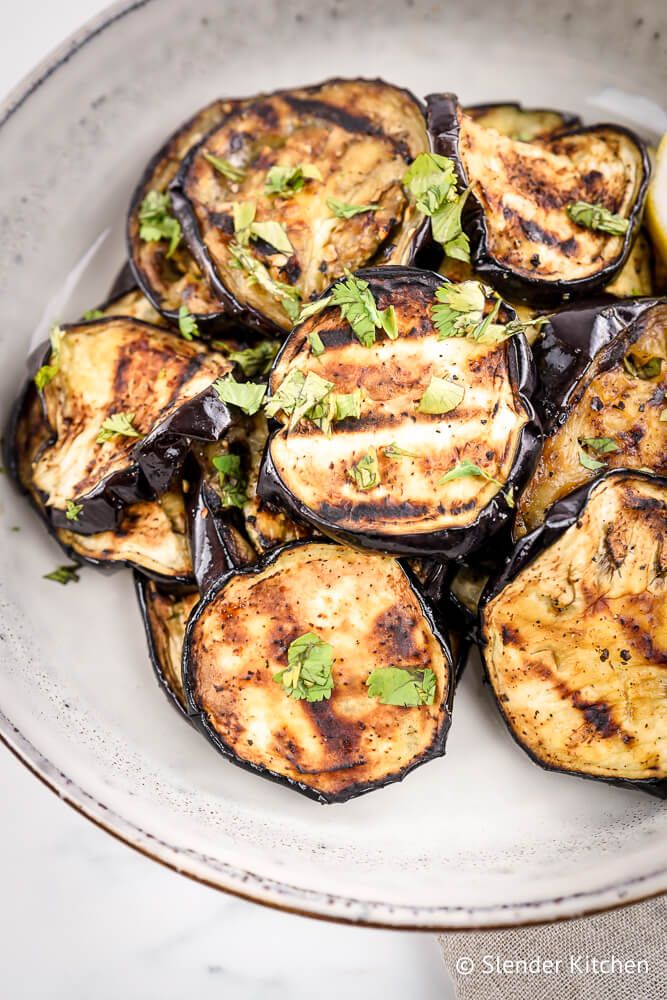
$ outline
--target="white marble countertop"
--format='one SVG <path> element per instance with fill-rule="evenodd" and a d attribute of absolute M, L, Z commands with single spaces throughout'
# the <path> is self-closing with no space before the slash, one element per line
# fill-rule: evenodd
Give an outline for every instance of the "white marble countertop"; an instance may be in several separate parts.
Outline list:
<path fill-rule="evenodd" d="M 0 825 L 0 941 L 0 993 L 7 1000 L 119 1000 L 181 1000 L 185 996 L 242 1000 L 338 1000 L 399 1000 L 406 996 L 423 1000 L 453 1000 L 434 937 L 342 927 L 279 913 L 224 895 L 180 877 L 117 842 L 65 806 L 5 750 L 0 750 L 0 785 L 3 790 L 3 819 Z M 3 59 L 0 63 L 0 94 L 4 95 L 37 62 L 75 28 L 105 6 L 97 0 L 69 0 L 48 4 L 40 0 L 24 0 L 3 9 Z"/>

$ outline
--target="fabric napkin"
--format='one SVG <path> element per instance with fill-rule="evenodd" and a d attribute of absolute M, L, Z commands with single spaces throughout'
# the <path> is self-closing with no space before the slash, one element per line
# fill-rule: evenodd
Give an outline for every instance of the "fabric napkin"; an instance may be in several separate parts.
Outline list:
<path fill-rule="evenodd" d="M 523 928 L 466 933 L 456 932 L 440 935 L 439 941 L 446 966 L 455 986 L 459 1000 L 615 1000 L 667 1000 L 667 895 L 597 916 Z"/>

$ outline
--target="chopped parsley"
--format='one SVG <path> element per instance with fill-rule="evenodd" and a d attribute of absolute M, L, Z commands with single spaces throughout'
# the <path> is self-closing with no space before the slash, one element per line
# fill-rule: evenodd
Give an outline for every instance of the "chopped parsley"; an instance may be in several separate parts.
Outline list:
<path fill-rule="evenodd" d="M 470 244 L 467 236 L 463 231 L 461 221 L 462 210 L 469 193 L 469 188 L 459 194 L 457 190 L 457 179 L 454 161 L 450 158 L 434 153 L 420 153 L 412 163 L 403 176 L 403 185 L 413 198 L 418 209 L 431 219 L 431 226 L 433 238 L 442 245 L 446 256 L 466 262 L 470 262 Z"/>
<path fill-rule="evenodd" d="M 43 391 L 46 386 L 52 381 L 59 371 L 60 351 L 63 334 L 62 330 L 57 324 L 51 328 L 50 335 L 51 348 L 50 363 L 41 366 L 34 377 L 34 384 L 39 391 Z"/>
<path fill-rule="evenodd" d="M 316 166 L 308 164 L 293 166 L 273 165 L 267 173 L 264 191 L 266 195 L 288 198 L 302 190 L 307 180 L 312 179 L 322 181 L 322 175 Z"/>
<path fill-rule="evenodd" d="M 418 412 L 429 414 L 444 414 L 452 411 L 461 403 L 465 395 L 465 390 L 463 386 L 444 378 L 432 376 L 429 384 L 418 404 L 417 408 Z"/>
<path fill-rule="evenodd" d="M 382 329 L 392 341 L 398 336 L 396 316 L 393 304 L 380 312 L 369 286 L 369 282 L 358 278 L 346 270 L 346 278 L 334 284 L 328 303 L 339 307 L 343 318 L 349 323 L 356 337 L 363 346 L 370 347 L 376 342 L 376 330 Z"/>
<path fill-rule="evenodd" d="M 283 224 L 270 220 L 262 222 L 255 221 L 256 211 L 256 203 L 251 201 L 233 202 L 233 218 L 235 237 L 242 246 L 246 246 L 251 239 L 255 240 L 259 239 L 290 257 L 294 252 Z"/>
<path fill-rule="evenodd" d="M 606 233 L 612 235 L 625 235 L 630 225 L 629 219 L 611 212 L 602 205 L 589 203 L 582 201 L 578 201 L 567 206 L 566 211 L 570 219 L 578 225 L 592 230 Z"/>
<path fill-rule="evenodd" d="M 330 698 L 334 686 L 332 672 L 333 648 L 312 631 L 302 635 L 289 644 L 287 655 L 288 667 L 273 675 L 273 680 L 281 685 L 286 694 L 292 699 L 318 702 Z"/>
<path fill-rule="evenodd" d="M 277 340 L 262 340 L 256 346 L 234 351 L 229 351 L 228 356 L 231 361 L 239 365 L 244 374 L 248 379 L 260 375 L 267 374 L 271 367 L 280 345 Z M 211 346 L 226 349 L 224 342 L 214 342 Z"/>
<path fill-rule="evenodd" d="M 374 669 L 366 681 L 368 689 L 368 697 L 378 699 L 381 704 L 402 707 L 414 707 L 433 704 L 436 696 L 436 675 L 430 668 L 404 668 L 392 666 Z"/>
<path fill-rule="evenodd" d="M 245 177 L 245 170 L 232 164 L 228 159 L 221 158 L 204 151 L 203 156 L 217 171 L 227 179 L 234 183 L 239 183 L 243 181 Z"/>
<path fill-rule="evenodd" d="M 324 353 L 325 347 L 319 334 L 317 331 L 312 331 L 308 336 L 308 341 L 312 355 L 316 357 Z"/>
<path fill-rule="evenodd" d="M 179 309 L 178 320 L 179 330 L 182 336 L 186 341 L 190 341 L 199 336 L 199 330 L 197 322 L 193 315 L 189 311 L 186 305 L 181 305 Z"/>
<path fill-rule="evenodd" d="M 458 463 L 451 469 L 440 477 L 438 481 L 438 486 L 443 485 L 448 482 L 456 479 L 468 477 L 478 477 L 494 483 L 503 491 L 503 486 L 502 482 L 468 459 L 464 459 Z M 509 507 L 513 508 L 515 505 L 513 493 L 513 487 L 503 493 L 506 501 Z"/>
<path fill-rule="evenodd" d="M 133 425 L 135 414 L 126 412 L 120 412 L 113 414 L 104 420 L 96 439 L 96 443 L 99 444 L 106 442 L 117 436 L 123 436 L 137 438 L 143 436 Z"/>
<path fill-rule="evenodd" d="M 90 321 L 102 318 L 104 317 L 104 312 L 98 308 L 94 308 L 84 312 L 82 318 L 86 321 Z"/>
<path fill-rule="evenodd" d="M 246 483 L 242 472 L 240 456 L 230 453 L 213 457 L 212 462 L 218 473 L 221 503 L 223 507 L 234 506 L 240 508 L 247 502 Z"/>
<path fill-rule="evenodd" d="M 66 502 L 66 506 L 65 515 L 67 520 L 76 522 L 79 518 L 80 514 L 83 509 L 83 505 L 75 503 L 73 500 L 69 499 Z"/>
<path fill-rule="evenodd" d="M 611 439 L 607 437 L 585 438 L 580 439 L 580 444 L 585 447 L 589 448 L 600 454 L 604 454 L 618 451 L 619 449 L 617 444 Z"/>
<path fill-rule="evenodd" d="M 317 314 L 330 305 L 332 297 L 330 294 L 321 298 L 303 305 L 298 316 L 297 322 L 301 323 L 307 319 Z"/>
<path fill-rule="evenodd" d="M 371 448 L 361 459 L 348 470 L 348 476 L 360 490 L 365 491 L 371 490 L 380 484 L 380 478 L 377 452 L 375 448 Z"/>
<path fill-rule="evenodd" d="M 431 308 L 432 320 L 439 334 L 439 339 L 447 339 L 451 337 L 464 337 L 475 341 L 503 339 L 511 334 L 508 327 L 495 323 L 502 301 L 493 290 L 473 279 L 458 284 L 444 283 L 435 290 L 436 305 Z M 484 312 L 488 297 L 493 297 L 494 305 L 485 317 Z"/>
<path fill-rule="evenodd" d="M 639 359 L 631 352 L 623 357 L 623 366 L 627 373 L 636 378 L 643 380 L 650 380 L 659 376 L 661 372 L 663 359 L 658 356 L 653 356 L 643 361 Z"/>
<path fill-rule="evenodd" d="M 234 241 L 229 247 L 232 258 L 232 265 L 246 271 L 250 281 L 256 283 L 274 298 L 278 300 L 285 313 L 294 322 L 298 319 L 300 308 L 300 295 L 298 290 L 292 286 L 273 279 L 264 265 L 240 242 Z"/>
<path fill-rule="evenodd" d="M 417 458 L 420 457 L 416 454 L 401 448 L 394 442 L 382 448 L 381 450 L 384 456 L 390 459 L 395 459 L 403 457 Z"/>
<path fill-rule="evenodd" d="M 604 462 L 598 461 L 590 456 L 580 447 L 579 450 L 579 461 L 580 465 L 590 471 L 597 471 L 606 467 Z"/>
<path fill-rule="evenodd" d="M 171 200 L 169 194 L 155 190 L 151 190 L 145 195 L 139 210 L 138 217 L 140 225 L 139 236 L 144 242 L 159 242 L 163 240 L 168 241 L 169 245 L 166 256 L 170 259 L 180 242 L 182 234 L 180 223 L 171 213 Z"/>
<path fill-rule="evenodd" d="M 359 214 L 377 211 L 381 205 L 375 203 L 358 205 L 346 203 L 332 197 L 327 199 L 327 205 L 333 215 L 337 218 L 348 220 Z"/>
<path fill-rule="evenodd" d="M 231 373 L 223 378 L 219 378 L 213 383 L 213 387 L 221 401 L 235 406 L 250 416 L 258 412 L 262 405 L 266 391 L 266 385 L 250 382 L 238 383 Z"/>
<path fill-rule="evenodd" d="M 66 586 L 69 582 L 79 582 L 79 577 L 78 572 L 79 568 L 79 564 L 72 564 L 70 565 L 63 565 L 49 573 L 44 575 L 43 578 Z"/>
<path fill-rule="evenodd" d="M 340 421 L 350 418 L 358 419 L 361 415 L 362 395 L 362 390 L 358 389 L 348 394 L 334 394 L 335 410 L 335 420 Z"/>

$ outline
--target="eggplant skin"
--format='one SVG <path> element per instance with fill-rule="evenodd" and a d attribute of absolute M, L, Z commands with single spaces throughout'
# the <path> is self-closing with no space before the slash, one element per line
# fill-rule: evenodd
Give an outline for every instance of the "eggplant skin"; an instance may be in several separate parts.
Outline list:
<path fill-rule="evenodd" d="M 192 439 L 218 440 L 230 425 L 229 411 L 212 387 L 214 380 L 232 370 L 231 364 L 223 355 L 207 351 L 202 345 L 179 340 L 165 330 L 130 318 L 116 317 L 63 326 L 58 357 L 58 371 L 41 393 L 46 417 L 52 434 L 33 461 L 32 477 L 54 526 L 69 529 L 73 526 L 64 513 L 68 498 L 83 506 L 76 524 L 78 534 L 90 534 L 118 527 L 123 507 L 138 501 L 153 499 L 166 491 L 182 467 Z M 102 445 L 95 441 L 105 419 L 120 413 L 134 413 L 134 426 L 143 437 L 116 436 Z"/>
<path fill-rule="evenodd" d="M 199 713 L 199 723 L 210 741 L 230 761 L 289 787 L 321 803 L 341 802 L 400 779 L 419 765 L 444 753 L 446 735 L 450 724 L 453 687 L 452 654 L 416 584 L 402 565 L 391 557 L 362 553 L 326 542 L 297 542 L 271 553 L 256 566 L 222 578 L 201 601 L 187 625 L 182 671 L 190 712 Z M 314 703 L 289 698 L 272 676 L 286 665 L 287 648 L 294 639 L 311 630 L 333 646 L 333 691 L 330 699 Z M 367 695 L 366 679 L 374 668 L 391 665 L 430 667 L 436 675 L 437 693 L 433 704 L 408 709 L 385 705 Z"/>
<path fill-rule="evenodd" d="M 158 684 L 173 707 L 190 721 L 187 710 L 181 670 L 182 651 L 186 625 L 189 617 L 199 600 L 199 592 L 194 590 L 167 588 L 160 586 L 140 573 L 135 573 L 135 588 L 152 664 Z"/>
<path fill-rule="evenodd" d="M 572 129 L 537 144 L 518 142 L 483 127 L 464 114 L 453 94 L 432 94 L 427 99 L 427 121 L 435 151 L 453 159 L 461 186 L 473 188 L 463 210 L 463 227 L 470 240 L 474 271 L 508 297 L 546 308 L 596 293 L 613 280 L 626 262 L 639 227 L 650 173 L 647 149 L 635 134 L 619 126 L 606 124 Z M 565 207 L 579 200 L 602 205 L 630 222 L 625 236 L 614 236 L 586 229 L 569 220 Z"/>
<path fill-rule="evenodd" d="M 290 331 L 293 322 L 278 296 L 250 278 L 245 268 L 237 267 L 230 247 L 234 242 L 233 203 L 256 203 L 256 222 L 278 222 L 285 230 L 294 252 L 287 256 L 261 240 L 251 242 L 247 249 L 252 258 L 267 269 L 270 279 L 292 288 L 298 301 L 309 302 L 345 271 L 374 263 L 411 263 L 429 236 L 429 222 L 406 197 L 401 181 L 406 167 L 417 155 L 430 149 L 422 105 L 410 93 L 379 80 L 333 79 L 315 86 L 264 94 L 247 100 L 190 151 L 170 189 L 174 208 L 191 251 L 231 320 L 270 334 Z M 265 193 L 266 175 L 272 166 L 316 166 L 322 179 L 312 179 L 292 198 Z M 246 172 L 242 181 L 226 180 L 206 158 L 209 154 L 229 161 Z M 331 198 L 349 204 L 378 206 L 348 219 L 336 217 L 328 203 Z"/>
<path fill-rule="evenodd" d="M 661 417 L 667 395 L 667 298 L 660 303 L 645 305 L 628 325 L 624 326 L 608 341 L 604 336 L 605 326 L 615 329 L 614 316 L 628 312 L 628 306 L 606 308 L 597 318 L 596 336 L 593 343 L 597 350 L 584 368 L 578 353 L 577 376 L 565 390 L 552 423 L 543 441 L 535 469 L 518 501 L 514 534 L 519 537 L 537 526 L 554 503 L 602 471 L 585 467 L 581 461 L 582 442 L 598 439 L 608 440 L 615 450 L 601 453 L 587 448 L 586 453 L 607 468 L 648 469 L 661 476 L 667 476 L 667 429 Z M 639 379 L 626 370 L 623 359 L 630 354 L 640 359 L 663 358 L 660 372 L 651 379 Z M 549 360 L 556 355 L 552 338 L 546 355 Z"/>
<path fill-rule="evenodd" d="M 334 384 L 334 392 L 350 393 L 360 387 L 364 396 L 360 418 L 334 423 L 329 437 L 307 419 L 293 427 L 281 426 L 272 434 L 263 459 L 257 493 L 325 534 L 348 544 L 405 555 L 460 557 L 478 548 L 512 516 L 506 492 L 520 489 L 531 471 L 540 428 L 530 397 L 535 384 L 532 354 L 522 334 L 491 345 L 462 338 L 439 339 L 429 316 L 435 290 L 445 282 L 435 273 L 387 266 L 358 272 L 358 277 L 368 282 L 379 309 L 395 306 L 399 336 L 391 341 L 382 334 L 370 349 L 360 344 L 335 307 L 329 307 L 294 329 L 275 362 L 269 383 L 273 393 L 290 369 L 311 370 Z M 440 415 L 419 413 L 416 406 L 434 376 L 457 376 L 469 394 L 453 412 Z M 349 471 L 372 447 L 377 451 L 380 485 L 363 492 L 350 480 Z M 474 462 L 503 485 L 470 475 L 439 485 L 440 477 L 464 459 Z M 316 359 L 309 353 L 308 335 L 318 331 L 326 348 Z M 412 455 L 396 459 L 388 457 L 383 450 L 393 443 Z"/>
<path fill-rule="evenodd" d="M 482 598 L 481 645 L 486 672 L 501 711 L 513 737 L 534 761 L 547 769 L 598 779 L 667 797 L 667 703 L 663 677 L 667 662 L 667 480 L 644 473 L 613 470 L 600 480 L 586 485 L 552 506 L 544 524 L 521 540 L 503 572 L 489 584 Z"/>
<path fill-rule="evenodd" d="M 464 109 L 464 113 L 485 128 L 491 128 L 516 141 L 531 142 L 550 139 L 561 132 L 581 125 L 581 119 L 575 114 L 548 109 L 524 108 L 520 103 L 504 102 L 469 106 Z"/>
<path fill-rule="evenodd" d="M 154 309 L 172 323 L 177 323 L 180 306 L 185 305 L 198 322 L 202 333 L 216 332 L 224 306 L 211 291 L 195 260 L 182 240 L 172 257 L 167 258 L 168 245 L 166 241 L 146 242 L 140 238 L 139 210 L 144 199 L 150 190 L 164 193 L 175 176 L 187 152 L 212 128 L 223 120 L 240 102 L 233 100 L 217 100 L 200 110 L 174 133 L 157 152 L 150 161 L 132 196 L 128 216 L 126 234 L 128 257 L 135 280 Z"/>
<path fill-rule="evenodd" d="M 35 386 L 31 380 L 24 388 L 15 404 L 4 433 L 4 452 L 5 466 L 20 491 L 28 496 L 47 529 L 70 559 L 106 572 L 125 567 L 139 569 L 153 579 L 171 583 L 186 583 L 192 580 L 193 572 L 189 543 L 186 535 L 185 510 L 182 493 L 176 490 L 166 493 L 158 500 L 138 502 L 124 509 L 117 530 L 83 535 L 67 529 L 54 527 L 32 480 L 32 462 L 39 450 L 49 439 L 50 433 Z"/>

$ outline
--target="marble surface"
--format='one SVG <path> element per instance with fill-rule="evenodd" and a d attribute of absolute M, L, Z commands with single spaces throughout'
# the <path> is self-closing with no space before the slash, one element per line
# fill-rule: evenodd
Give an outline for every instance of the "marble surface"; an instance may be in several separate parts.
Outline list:
<path fill-rule="evenodd" d="M 343 995 L 347 1000 L 394 1000 L 406 996 L 427 1000 L 453 1000 L 434 937 L 336 926 L 276 912 L 217 893 L 166 870 L 112 839 L 69 809 L 31 775 L 6 751 L 0 749 L 0 785 L 3 790 L 3 818 L 0 827 L 0 980 L 2 996 L 8 1000 L 89 1000 L 180 999 L 188 993 L 200 999 L 228 997 L 237 1000 L 333 1000 Z M 0 95 L 4 95 L 47 52 L 104 5 L 95 0 L 63 0 L 58 4 L 46 4 L 41 0 L 26 0 L 3 9 L 3 59 L 0 63 Z"/>

